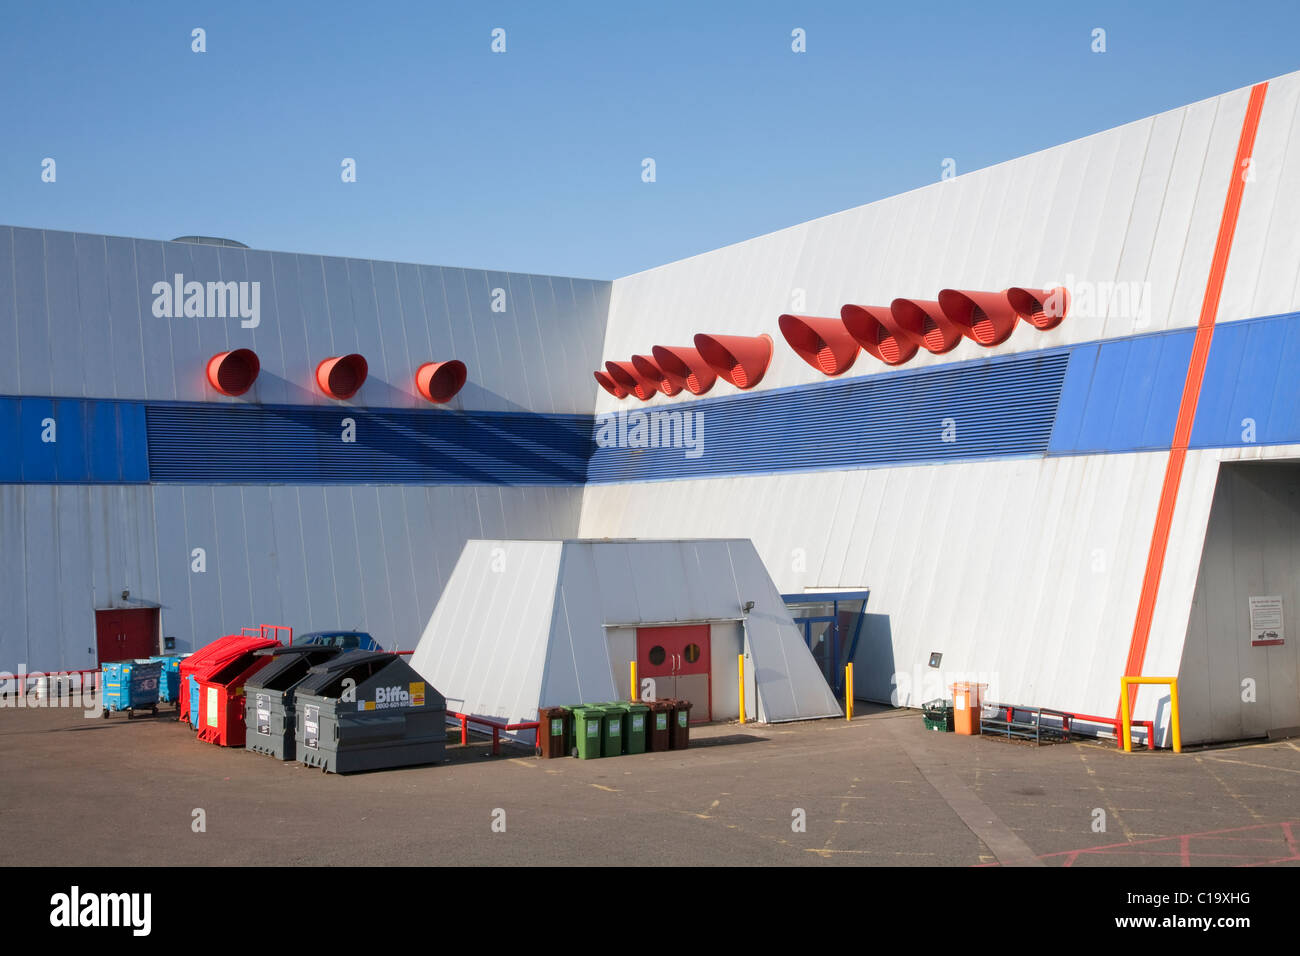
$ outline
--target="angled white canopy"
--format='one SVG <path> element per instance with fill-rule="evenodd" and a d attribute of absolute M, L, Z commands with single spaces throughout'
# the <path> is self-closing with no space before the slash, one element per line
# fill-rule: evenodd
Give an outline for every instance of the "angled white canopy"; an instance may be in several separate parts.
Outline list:
<path fill-rule="evenodd" d="M 449 710 L 516 721 L 535 719 L 538 707 L 617 699 L 606 627 L 745 620 L 745 633 L 754 672 L 759 720 L 773 722 L 836 716 L 843 714 L 750 541 L 746 539 L 569 541 L 470 540 L 465 546 L 413 656 L 411 664 L 447 697 Z M 747 615 L 741 610 L 748 601 L 755 602 Z"/>

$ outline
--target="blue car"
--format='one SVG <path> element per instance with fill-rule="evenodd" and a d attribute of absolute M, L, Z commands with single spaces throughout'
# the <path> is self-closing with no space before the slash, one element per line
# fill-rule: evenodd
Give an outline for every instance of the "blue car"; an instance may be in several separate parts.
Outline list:
<path fill-rule="evenodd" d="M 383 650 L 369 633 L 356 631 L 331 630 L 306 633 L 296 636 L 293 641 L 293 645 L 316 645 L 341 647 L 344 651 L 354 650 L 379 651 Z"/>

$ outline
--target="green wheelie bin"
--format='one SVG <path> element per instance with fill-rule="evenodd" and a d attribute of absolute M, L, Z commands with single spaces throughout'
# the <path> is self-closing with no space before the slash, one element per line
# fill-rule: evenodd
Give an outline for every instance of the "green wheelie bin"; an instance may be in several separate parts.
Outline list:
<path fill-rule="evenodd" d="M 605 708 L 592 705 L 578 705 L 570 708 L 573 718 L 573 739 L 576 756 L 580 759 L 595 759 L 603 756 L 602 747 L 605 730 Z"/>
<path fill-rule="evenodd" d="M 627 754 L 640 754 L 646 752 L 650 709 L 647 705 L 637 702 L 618 702 L 615 706 L 622 714 L 622 751 Z"/>

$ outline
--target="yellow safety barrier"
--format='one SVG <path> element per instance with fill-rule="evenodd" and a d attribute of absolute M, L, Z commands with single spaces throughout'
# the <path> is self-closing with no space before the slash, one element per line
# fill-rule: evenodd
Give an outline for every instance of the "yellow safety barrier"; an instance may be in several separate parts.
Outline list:
<path fill-rule="evenodd" d="M 1121 680 L 1121 700 L 1122 740 L 1124 749 L 1127 753 L 1132 751 L 1131 730 L 1131 717 L 1129 699 L 1129 685 L 1168 685 L 1170 689 L 1170 701 L 1172 744 L 1174 753 L 1181 753 L 1181 744 L 1177 677 L 1151 677 L 1123 676 Z M 1154 741 L 1149 741 L 1149 745 L 1154 749 Z"/>
<path fill-rule="evenodd" d="M 635 702 L 639 700 L 639 690 L 637 674 L 637 662 L 633 660 L 629 662 L 629 702 Z"/>

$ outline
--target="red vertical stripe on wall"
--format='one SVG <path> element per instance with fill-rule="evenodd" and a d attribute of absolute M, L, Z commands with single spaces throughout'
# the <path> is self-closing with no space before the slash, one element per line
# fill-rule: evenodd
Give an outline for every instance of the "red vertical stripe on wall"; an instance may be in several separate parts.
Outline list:
<path fill-rule="evenodd" d="M 1164 477 L 1136 618 L 1124 672 L 1124 676 L 1139 676 L 1142 672 L 1182 474 L 1220 301 L 1223 284 L 1245 186 L 1246 166 L 1251 156 L 1268 84 L 1262 83 L 1252 87 L 1235 157 L 1182 396 L 1173 440 Z M 1137 685 L 1129 689 L 1130 707 L 1135 704 Z"/>

